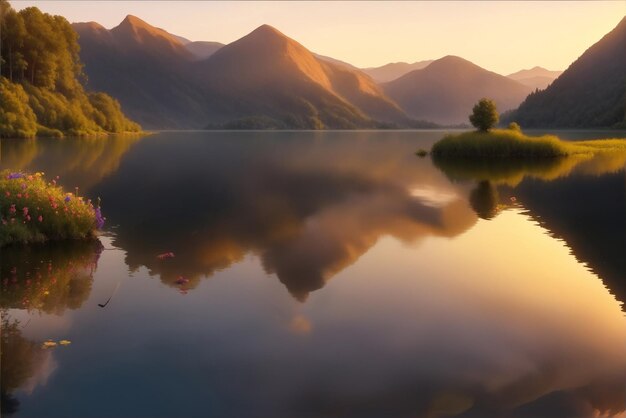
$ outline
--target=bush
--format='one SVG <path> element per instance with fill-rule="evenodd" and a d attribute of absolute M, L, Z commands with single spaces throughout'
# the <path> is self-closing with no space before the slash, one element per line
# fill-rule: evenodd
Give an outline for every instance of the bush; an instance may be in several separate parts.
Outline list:
<path fill-rule="evenodd" d="M 515 122 L 512 122 L 508 125 L 507 129 L 518 132 L 521 132 L 521 128 L 519 124 Z"/>
<path fill-rule="evenodd" d="M 64 192 L 62 188 L 56 185 L 55 180 L 47 184 L 42 173 L 31 174 L 13 173 L 6 170 L 0 173 L 0 220 L 2 224 L 0 231 L 0 246 L 15 243 L 25 243 L 42 242 L 50 240 L 83 239 L 94 235 L 96 229 L 102 227 L 104 220 L 101 215 L 100 207 L 94 207 L 91 202 L 73 194 Z"/>

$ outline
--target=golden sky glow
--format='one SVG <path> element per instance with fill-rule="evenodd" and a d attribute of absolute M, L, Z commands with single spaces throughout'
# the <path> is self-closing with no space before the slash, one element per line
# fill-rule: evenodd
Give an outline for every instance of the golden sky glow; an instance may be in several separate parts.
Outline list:
<path fill-rule="evenodd" d="M 227 43 L 237 39 L 264 23 L 270 24 L 315 52 L 346 61 L 360 67 L 377 66 L 396 61 L 415 61 L 439 58 L 446 55 L 458 55 L 490 70 L 505 74 L 537 65 L 556 70 L 563 70 L 589 47 L 617 25 L 626 13 L 626 1 L 495 2 L 361 2 L 357 1 L 337 2 L 284 2 L 132 1 L 13 1 L 13 6 L 18 9 L 34 5 L 47 12 L 62 15 L 72 22 L 96 21 L 108 28 L 115 26 L 128 14 L 133 14 L 158 27 L 193 40 L 217 41 Z"/>

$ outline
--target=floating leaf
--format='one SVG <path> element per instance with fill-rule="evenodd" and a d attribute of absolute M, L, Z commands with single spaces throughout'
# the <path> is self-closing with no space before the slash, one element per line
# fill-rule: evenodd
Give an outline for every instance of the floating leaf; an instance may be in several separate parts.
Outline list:
<path fill-rule="evenodd" d="M 57 343 L 53 341 L 49 340 L 43 343 L 42 348 L 49 348 L 57 346 Z"/>
<path fill-rule="evenodd" d="M 59 343 L 61 345 L 67 345 L 71 344 L 71 341 L 67 340 L 60 340 Z"/>

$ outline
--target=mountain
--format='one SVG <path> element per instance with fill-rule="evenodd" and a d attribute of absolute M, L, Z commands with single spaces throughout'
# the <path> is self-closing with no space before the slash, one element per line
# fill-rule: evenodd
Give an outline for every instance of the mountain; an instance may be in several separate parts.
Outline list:
<path fill-rule="evenodd" d="M 412 71 L 424 68 L 434 61 L 432 60 L 425 60 L 412 63 L 401 62 L 391 63 L 378 67 L 363 68 L 362 71 L 372 77 L 376 82 L 381 83 L 392 81 Z"/>
<path fill-rule="evenodd" d="M 219 42 L 203 41 L 190 41 L 184 44 L 185 48 L 195 56 L 197 60 L 202 60 L 207 58 L 214 54 L 219 49 L 225 45 Z"/>
<path fill-rule="evenodd" d="M 263 117 L 262 123 L 275 127 L 316 128 L 348 128 L 377 126 L 374 120 L 399 123 L 409 120 L 403 111 L 387 97 L 371 78 L 357 70 L 317 58 L 302 45 L 268 25 L 263 25 L 244 37 L 223 47 L 205 61 L 199 63 L 205 82 L 205 86 L 212 99 L 210 123 L 219 124 L 233 122 L 247 124 L 250 117 Z M 253 123 L 260 122 L 256 118 Z"/>
<path fill-rule="evenodd" d="M 508 78 L 482 68 L 464 59 L 454 56 L 447 56 L 433 62 L 425 68 L 413 71 L 397 79 L 382 85 L 388 96 L 395 101 L 412 117 L 444 124 L 467 123 L 467 119 L 472 107 L 480 98 L 485 97 L 493 99 L 496 103 L 500 112 L 515 108 L 519 105 L 530 92 L 531 88 Z"/>
<path fill-rule="evenodd" d="M 109 30 L 94 22 L 72 24 L 73 28 L 79 34 L 80 56 L 85 66 L 84 70 L 87 76 L 87 89 L 106 92 L 119 100 L 124 111 L 148 129 L 202 127 L 206 122 L 206 101 L 204 95 L 197 88 L 198 82 L 194 77 L 190 67 L 196 58 L 177 37 L 161 29 L 156 28 L 136 17 L 128 15 L 117 27 Z"/>
<path fill-rule="evenodd" d="M 232 128 L 370 128 L 388 124 L 415 126 L 408 117 L 369 76 L 347 64 L 316 56 L 300 44 L 271 27 L 264 25 L 240 39 L 225 46 L 215 42 L 193 42 L 154 27 L 134 16 L 128 16 L 118 26 L 109 30 L 94 22 L 73 24 L 78 35 L 89 88 L 105 91 L 117 98 L 129 115 L 150 129 L 219 127 Z"/>
<path fill-rule="evenodd" d="M 520 70 L 520 71 L 510 74 L 507 77 L 530 87 L 534 90 L 537 89 L 544 89 L 553 81 L 562 74 L 562 71 L 551 71 L 539 66 L 536 66 L 531 69 Z"/>
<path fill-rule="evenodd" d="M 584 128 L 626 126 L 626 16 L 615 28 L 587 50 L 573 63 L 546 89 L 530 95 L 510 117 L 525 127 Z"/>
<path fill-rule="evenodd" d="M 356 69 L 358 68 L 348 63 L 334 58 L 319 54 L 315 53 L 313 53 L 314 56 L 319 59 L 323 61 L 329 62 L 331 63 L 340 65 L 345 66 L 352 69 Z"/>

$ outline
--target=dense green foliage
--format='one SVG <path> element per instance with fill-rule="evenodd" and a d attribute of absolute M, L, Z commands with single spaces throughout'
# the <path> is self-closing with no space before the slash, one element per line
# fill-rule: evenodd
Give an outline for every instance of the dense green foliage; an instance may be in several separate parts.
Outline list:
<path fill-rule="evenodd" d="M 478 129 L 485 132 L 493 128 L 499 122 L 499 115 L 494 101 L 483 97 L 473 108 L 473 112 L 469 117 L 471 124 Z"/>
<path fill-rule="evenodd" d="M 28 96 L 21 85 L 12 83 L 0 76 L 0 136 L 13 137 L 33 137 L 37 131 L 37 121 L 34 112 L 28 104 Z"/>
<path fill-rule="evenodd" d="M 103 220 L 99 207 L 94 207 L 90 201 L 85 201 L 81 197 L 65 192 L 52 181 L 47 184 L 41 172 L 32 175 L 21 173 L 11 173 L 7 170 L 0 172 L 0 217 L 2 225 L 0 229 L 0 247 L 12 243 L 24 243 L 43 242 L 48 240 L 83 239 L 92 236 L 96 228 L 102 226 Z"/>
<path fill-rule="evenodd" d="M 538 137 L 530 137 L 516 130 L 494 130 L 488 132 L 476 131 L 450 135 L 446 136 L 435 144 L 432 149 L 432 154 L 439 158 L 474 158 L 478 159 L 509 158 L 550 158 L 580 154 L 591 154 L 604 151 L 626 151 L 626 140 L 613 139 L 572 142 L 563 141 L 552 135 L 546 135 Z"/>
<path fill-rule="evenodd" d="M 618 128 L 626 128 L 626 18 L 623 18 L 616 28 L 590 48 L 567 69 L 563 74 L 544 90 L 538 90 L 530 94 L 517 110 L 508 116 L 527 127 L 576 128 L 609 127 Z"/>
<path fill-rule="evenodd" d="M 102 93 L 86 93 L 81 83 L 84 78 L 76 33 L 64 17 L 47 15 L 34 7 L 25 8 L 19 12 L 14 11 L 6 0 L 0 0 L 0 99 L 0 137 L 19 137 L 77 135 L 91 135 L 101 133 L 139 131 L 140 127 L 124 116 L 117 101 Z"/>

